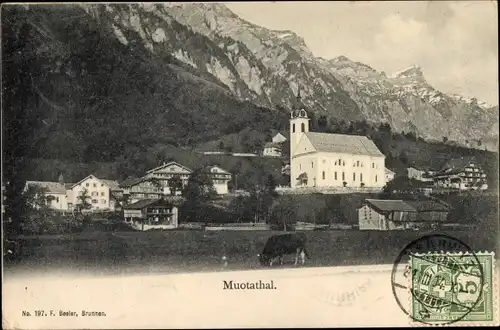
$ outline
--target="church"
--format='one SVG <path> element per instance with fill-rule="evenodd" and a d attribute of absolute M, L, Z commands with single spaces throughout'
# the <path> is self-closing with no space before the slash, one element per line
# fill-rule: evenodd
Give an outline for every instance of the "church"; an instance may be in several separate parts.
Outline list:
<path fill-rule="evenodd" d="M 306 111 L 302 105 L 299 92 L 297 99 L 299 107 L 291 111 L 290 126 L 290 180 L 291 188 L 311 187 L 326 188 L 339 188 L 343 187 L 356 188 L 376 188 L 380 189 L 386 185 L 385 168 L 385 157 L 371 140 L 365 136 L 338 134 L 318 133 L 309 131 L 309 119 Z"/>

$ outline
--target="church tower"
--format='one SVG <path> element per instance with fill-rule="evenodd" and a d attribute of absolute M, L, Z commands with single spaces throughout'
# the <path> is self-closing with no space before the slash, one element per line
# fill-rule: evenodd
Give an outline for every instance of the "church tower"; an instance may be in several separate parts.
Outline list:
<path fill-rule="evenodd" d="M 298 143 L 301 137 L 304 133 L 309 132 L 309 123 L 310 119 L 308 118 L 307 113 L 301 101 L 300 88 L 299 88 L 297 96 L 297 100 L 295 108 L 291 111 L 290 126 L 290 156 L 294 155 Z"/>

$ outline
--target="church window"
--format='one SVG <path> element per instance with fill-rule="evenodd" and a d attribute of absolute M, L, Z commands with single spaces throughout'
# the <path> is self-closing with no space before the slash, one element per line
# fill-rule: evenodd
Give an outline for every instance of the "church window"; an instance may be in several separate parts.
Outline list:
<path fill-rule="evenodd" d="M 334 172 L 334 179 L 337 180 L 337 172 Z"/>
<path fill-rule="evenodd" d="M 345 180 L 345 174 L 346 173 L 342 172 L 342 180 Z"/>
<path fill-rule="evenodd" d="M 301 132 L 305 132 L 305 125 L 303 122 L 301 125 Z"/>
<path fill-rule="evenodd" d="M 356 176 L 354 172 L 353 174 L 353 181 L 357 180 L 356 179 Z"/>
<path fill-rule="evenodd" d="M 292 132 L 295 133 L 295 124 L 292 124 Z"/>
<path fill-rule="evenodd" d="M 322 174 L 322 179 L 325 180 L 325 171 L 323 171 Z"/>

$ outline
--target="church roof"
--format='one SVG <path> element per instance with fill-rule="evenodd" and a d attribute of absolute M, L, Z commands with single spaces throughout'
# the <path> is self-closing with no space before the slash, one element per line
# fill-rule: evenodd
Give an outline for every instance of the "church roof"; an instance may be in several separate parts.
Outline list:
<path fill-rule="evenodd" d="M 375 156 L 384 156 L 376 146 L 373 141 L 364 136 L 339 134 L 334 134 L 310 132 L 306 132 L 305 134 L 311 143 L 318 152 L 327 152 L 340 153 L 355 154 Z"/>

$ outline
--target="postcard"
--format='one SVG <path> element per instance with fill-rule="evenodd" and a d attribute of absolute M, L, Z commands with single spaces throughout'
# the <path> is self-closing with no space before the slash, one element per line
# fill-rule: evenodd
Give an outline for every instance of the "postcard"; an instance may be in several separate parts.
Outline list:
<path fill-rule="evenodd" d="M 117 329 L 248 328 L 498 326 L 500 318 L 498 179 L 498 4 L 491 1 L 366 1 L 284 2 L 2 3 L 2 326 L 6 329 Z"/>

